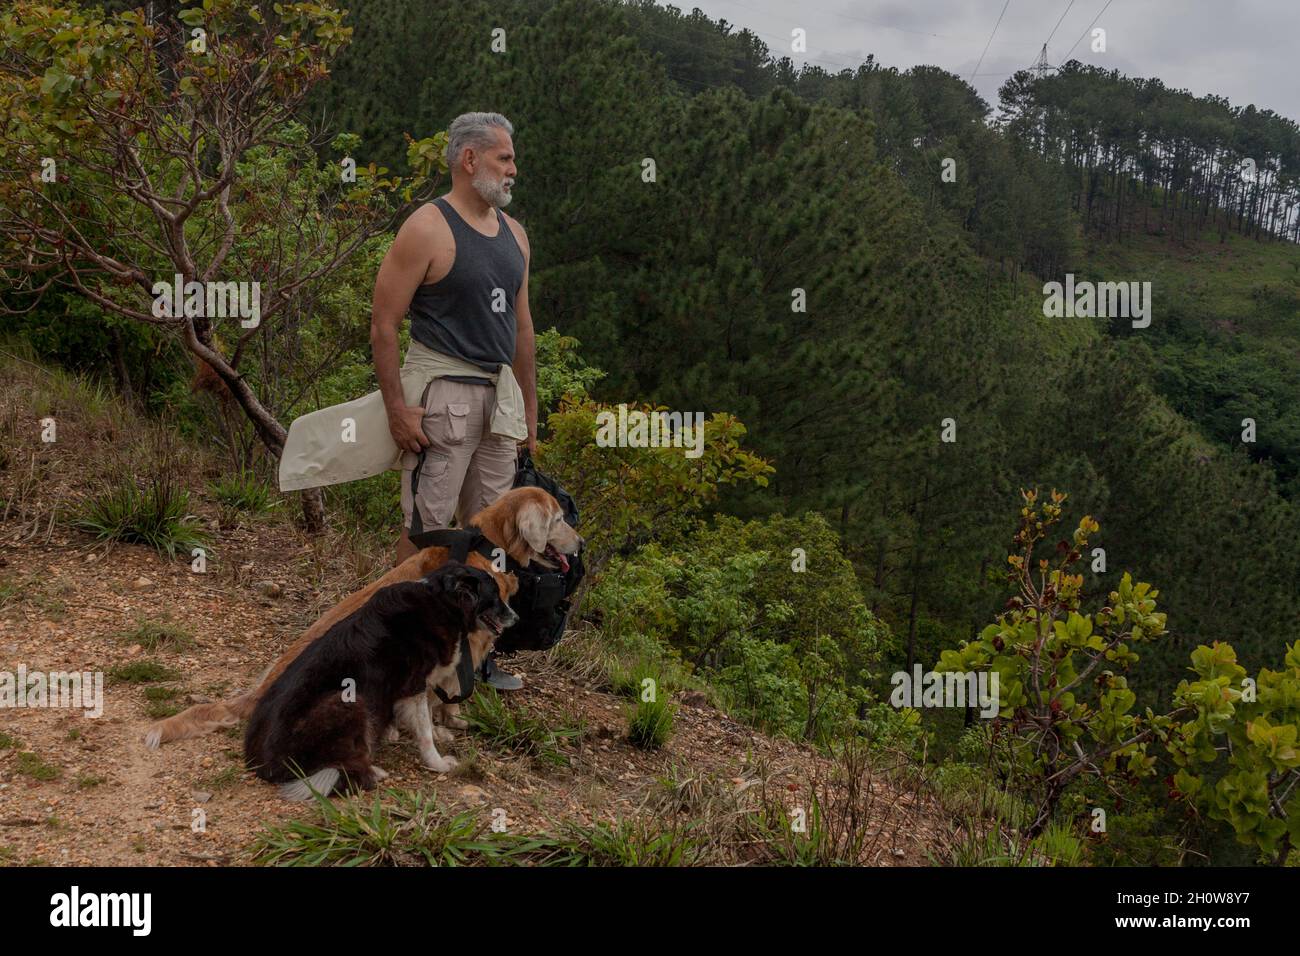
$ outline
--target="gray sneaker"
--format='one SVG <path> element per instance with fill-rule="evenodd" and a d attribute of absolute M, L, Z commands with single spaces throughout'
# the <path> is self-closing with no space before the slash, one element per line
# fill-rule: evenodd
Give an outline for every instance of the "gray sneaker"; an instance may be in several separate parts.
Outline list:
<path fill-rule="evenodd" d="M 523 681 L 518 676 L 504 672 L 494 665 L 493 659 L 490 655 L 483 663 L 481 669 L 481 678 L 483 682 L 499 690 L 510 691 L 522 689 Z"/>

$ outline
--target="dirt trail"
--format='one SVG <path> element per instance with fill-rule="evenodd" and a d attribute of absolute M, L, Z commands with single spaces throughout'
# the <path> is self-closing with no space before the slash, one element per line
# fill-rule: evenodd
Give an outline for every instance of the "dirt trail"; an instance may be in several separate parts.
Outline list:
<path fill-rule="evenodd" d="M 105 681 L 103 716 L 88 719 L 80 710 L 33 708 L 0 711 L 0 729 L 19 744 L 0 750 L 0 860 L 11 864 L 214 865 L 246 862 L 249 842 L 263 824 L 316 812 L 284 801 L 243 769 L 240 732 L 234 729 L 148 751 L 141 741 L 150 719 L 143 684 Z M 223 542 L 228 553 L 256 553 L 253 584 L 219 586 L 141 546 L 91 547 L 86 539 L 53 540 L 51 546 L 9 547 L 0 570 L 16 588 L 0 611 L 0 669 L 108 671 L 141 660 L 158 661 L 180 675 L 158 686 L 181 688 L 176 705 L 222 696 L 248 685 L 329 599 L 302 584 L 296 544 L 275 553 L 260 546 L 250 531 Z M 706 706 L 682 706 L 671 742 L 660 753 L 648 754 L 623 741 L 625 721 L 621 699 L 589 688 L 539 654 L 526 654 L 509 662 L 528 684 L 511 704 L 585 732 L 563 746 L 571 766 L 551 770 L 526 757 L 475 745 L 476 755 L 450 775 L 436 775 L 420 767 L 410 740 L 385 744 L 379 761 L 392 775 L 385 785 L 436 790 L 440 800 L 462 807 L 503 807 L 512 832 L 552 832 L 556 821 L 595 822 L 632 813 L 673 766 L 744 786 L 759 758 L 794 782 L 817 758 L 808 749 L 765 737 Z M 888 865 L 923 864 L 932 833 L 906 797 L 887 814 L 892 832 L 880 849 L 878 862 Z M 189 648 L 144 650 L 122 636 L 147 619 L 184 627 L 197 639 Z M 472 741 L 460 733 L 450 752 L 463 758 Z M 57 776 L 40 780 L 25 752 Z M 192 826 L 199 810 L 205 819 L 201 832 Z"/>

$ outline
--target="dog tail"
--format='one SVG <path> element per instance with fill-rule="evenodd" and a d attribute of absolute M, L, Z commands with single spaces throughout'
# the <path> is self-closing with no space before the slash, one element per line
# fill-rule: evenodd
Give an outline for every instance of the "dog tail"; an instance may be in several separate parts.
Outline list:
<path fill-rule="evenodd" d="M 177 714 L 154 723 L 147 731 L 144 740 L 148 749 L 157 749 L 164 743 L 200 736 L 221 728 L 233 726 L 240 720 L 250 716 L 257 702 L 256 689 L 231 700 L 197 704 Z"/>
<path fill-rule="evenodd" d="M 280 794 L 284 799 L 292 801 L 305 801 L 311 799 L 314 791 L 324 796 L 328 796 L 332 794 L 342 775 L 339 769 L 330 767 L 319 770 L 310 776 L 281 785 Z"/>

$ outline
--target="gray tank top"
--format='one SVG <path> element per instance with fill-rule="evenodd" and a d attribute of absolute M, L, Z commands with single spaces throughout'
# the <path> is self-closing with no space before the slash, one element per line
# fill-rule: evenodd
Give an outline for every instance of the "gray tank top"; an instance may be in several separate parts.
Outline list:
<path fill-rule="evenodd" d="M 488 238 L 469 225 L 443 197 L 432 200 L 442 212 L 453 234 L 456 248 L 452 269 L 437 283 L 420 285 L 415 291 L 409 310 L 412 338 L 427 347 L 461 359 L 494 373 L 501 364 L 513 364 L 516 339 L 515 297 L 524 277 L 525 258 L 500 210 L 496 210 L 499 229 L 497 235 Z M 493 311 L 494 299 L 500 299 L 504 311 Z"/>

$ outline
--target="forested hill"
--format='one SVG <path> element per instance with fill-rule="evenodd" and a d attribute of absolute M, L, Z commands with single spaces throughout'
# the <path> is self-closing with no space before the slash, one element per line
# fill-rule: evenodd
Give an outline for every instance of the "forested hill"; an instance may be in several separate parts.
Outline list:
<path fill-rule="evenodd" d="M 1071 64 L 1039 82 L 1018 74 L 1003 89 L 1004 122 L 959 78 L 931 66 L 901 72 L 872 63 L 836 76 L 774 57 L 756 35 L 645 2 L 353 0 L 347 20 L 354 35 L 302 112 L 332 163 L 336 132 L 360 134 L 355 159 L 404 171 L 405 136 L 432 136 L 464 110 L 498 110 L 514 122 L 519 175 L 510 210 L 528 228 L 533 252 L 530 300 L 536 325 L 577 337 L 583 359 L 608 373 L 591 391 L 600 401 L 656 401 L 675 409 L 732 412 L 747 426 L 746 445 L 774 463 L 773 482 L 725 502 L 738 515 L 820 509 L 840 536 L 873 608 L 900 636 L 906 661 L 930 662 L 1001 611 L 1006 591 L 989 579 L 1002 564 L 1020 486 L 1068 491 L 1067 517 L 1095 516 L 1107 566 L 1086 580 L 1087 600 L 1106 596 L 1125 569 L 1158 587 L 1173 637 L 1143 662 L 1143 691 L 1168 695 L 1197 643 L 1230 639 L 1249 669 L 1276 662 L 1279 638 L 1300 625 L 1295 396 L 1297 293 L 1295 124 L 1274 115 Z M 321 301 L 340 317 L 330 330 L 354 364 L 330 378 L 331 393 L 280 370 L 266 388 L 267 408 L 287 421 L 304 410 L 302 395 L 335 402 L 369 387 L 364 310 L 377 261 L 362 262 Z M 1044 315 L 1043 284 L 1065 276 L 1154 283 L 1151 326 Z M 153 341 L 126 341 L 137 391 L 159 391 Z M 86 333 L 47 351 L 112 368 L 111 345 Z M 1253 419 L 1258 440 L 1242 442 L 1244 418 Z"/>
<path fill-rule="evenodd" d="M 623 5 L 587 1 L 503 4 L 360 0 L 352 4 L 353 42 L 314 104 L 314 117 L 361 133 L 374 158 L 398 166 L 405 132 L 426 136 L 466 109 L 498 109 L 515 122 L 520 174 L 512 210 L 528 227 L 534 248 L 532 305 L 537 322 L 579 337 L 585 358 L 610 372 L 597 395 L 736 413 L 748 426 L 751 445 L 778 468 L 769 496 L 731 503 L 740 512 L 820 507 L 835 523 L 868 588 L 870 600 L 922 661 L 984 623 L 1000 604 L 985 583 L 1017 486 L 1056 486 L 1071 493 L 1071 513 L 1097 516 L 1110 567 L 1092 586 L 1103 593 L 1123 567 L 1161 587 L 1174 635 L 1162 677 L 1176 679 L 1194 642 L 1228 637 L 1252 666 L 1268 658 L 1273 634 L 1294 632 L 1299 518 L 1278 477 L 1294 489 L 1296 450 L 1293 371 L 1299 252 L 1280 235 L 1294 236 L 1298 134 L 1290 120 L 1074 65 L 1036 85 L 1020 74 L 1004 87 L 1008 122 L 994 125 L 990 108 L 958 78 L 931 66 L 901 72 L 871 63 L 837 76 L 774 58 L 754 34 L 647 3 Z M 1041 284 L 1065 274 L 1157 283 L 1154 321 L 1145 334 L 1089 319 L 1045 319 Z M 491 52 L 486 37 L 508 23 L 506 53 Z M 1257 420 L 1259 443 L 1242 445 L 1240 418 Z M 1231 171 L 1254 156 L 1257 179 L 1244 185 Z M 1114 106 L 1123 117 L 1113 133 L 1097 111 Z M 643 158 L 655 159 L 657 182 L 641 183 Z M 1230 296 L 1211 294 L 1220 273 L 1232 276 Z M 807 312 L 791 312 L 793 289 L 806 290 Z M 955 421 L 957 442 L 939 441 L 942 420 Z M 943 159 L 956 159 L 956 182 L 941 181 Z"/>

